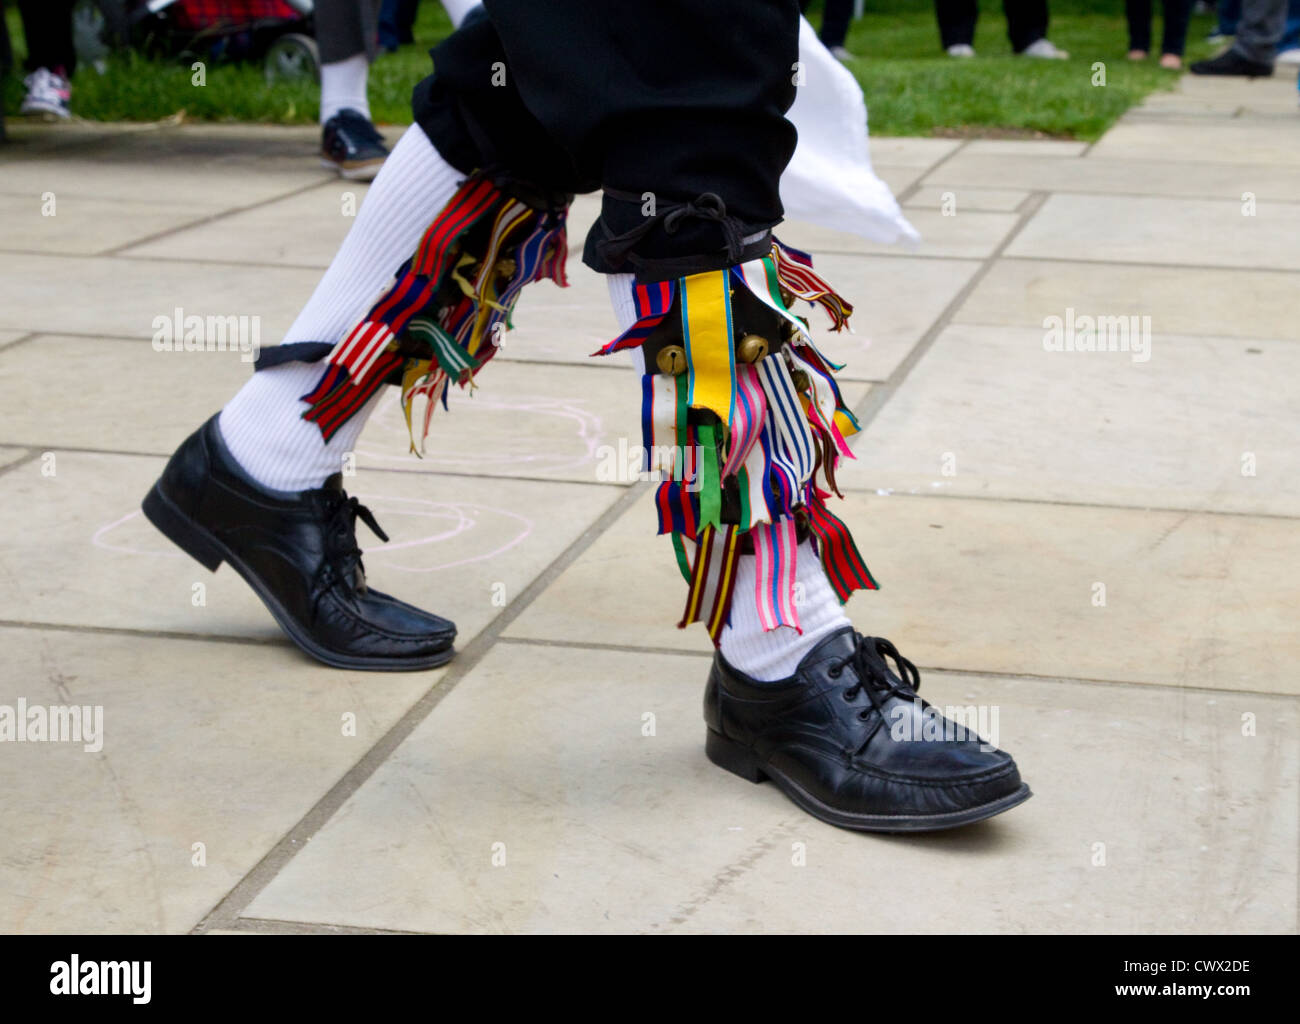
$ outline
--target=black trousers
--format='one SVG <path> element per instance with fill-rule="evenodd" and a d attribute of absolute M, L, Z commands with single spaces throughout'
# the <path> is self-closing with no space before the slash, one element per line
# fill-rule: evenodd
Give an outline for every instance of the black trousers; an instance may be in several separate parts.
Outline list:
<path fill-rule="evenodd" d="M 28 53 L 25 67 L 30 72 L 42 67 L 52 70 L 61 67 L 69 79 L 76 69 L 76 55 L 73 43 L 71 15 L 74 0 L 17 0 Z"/>
<path fill-rule="evenodd" d="M 1163 12 L 1162 53 L 1183 55 L 1193 0 L 1163 0 L 1162 6 Z M 1129 33 L 1129 49 L 1134 50 L 1151 51 L 1151 40 L 1152 0 L 1126 0 L 1126 11 Z"/>
<path fill-rule="evenodd" d="M 1018 53 L 1037 40 L 1046 36 L 1049 18 L 1046 0 L 1003 0 L 1003 8 L 1007 22 L 1008 37 L 1014 52 Z M 935 0 L 935 7 L 943 49 L 959 44 L 972 45 L 978 14 L 978 0 Z"/>
<path fill-rule="evenodd" d="M 415 87 L 413 115 L 444 158 L 464 173 L 480 169 L 515 178 L 552 196 L 604 189 L 602 216 L 589 235 L 583 259 L 600 272 L 632 271 L 658 279 L 727 266 L 766 252 L 767 240 L 753 238 L 782 219 L 778 182 L 795 146 L 795 130 L 783 115 L 794 99 L 798 40 L 798 0 L 632 0 L 595 4 L 587 0 L 486 0 L 486 13 L 472 13 L 459 30 L 432 51 L 435 73 Z"/>

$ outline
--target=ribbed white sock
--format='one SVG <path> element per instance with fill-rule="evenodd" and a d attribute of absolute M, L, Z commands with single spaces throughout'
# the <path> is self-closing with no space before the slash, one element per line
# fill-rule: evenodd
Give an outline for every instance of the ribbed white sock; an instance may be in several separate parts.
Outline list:
<path fill-rule="evenodd" d="M 416 247 L 425 229 L 454 193 L 463 175 L 444 161 L 419 127 L 413 124 L 402 136 L 373 182 L 350 231 L 313 294 L 282 341 L 336 341 L 364 315 Z M 340 468 L 343 455 L 351 451 L 367 419 L 381 397 L 383 388 L 325 444 L 318 426 L 300 418 L 306 407 L 299 399 L 313 388 L 324 372 L 322 364 L 288 363 L 256 372 L 223 409 L 219 422 L 221 433 L 235 459 L 256 481 L 274 490 L 293 491 L 316 488 Z"/>
<path fill-rule="evenodd" d="M 789 678 L 808 652 L 829 634 L 850 624 L 808 540 L 798 545 L 796 581 L 800 586 L 798 610 L 802 634 L 787 626 L 766 633 L 759 622 L 756 596 L 755 561 L 752 556 L 740 556 L 728 623 L 720 639 L 721 650 L 730 665 L 756 680 L 773 681 Z M 620 331 L 627 330 L 635 320 L 634 274 L 608 275 L 607 284 Z M 638 375 L 644 372 L 644 355 L 639 347 L 632 350 Z"/>
<path fill-rule="evenodd" d="M 806 654 L 833 632 L 850 624 L 809 540 L 798 545 L 796 576 L 797 610 L 802 634 L 786 626 L 765 632 L 759 622 L 755 592 L 755 559 L 748 555 L 740 556 L 730 610 L 730 621 L 720 637 L 720 649 L 727 662 L 750 677 L 762 681 L 782 680 L 791 676 Z"/>
<path fill-rule="evenodd" d="M 371 116 L 367 95 L 368 70 L 369 64 L 365 53 L 360 53 L 341 61 L 323 64 L 320 68 L 320 121 L 322 125 L 341 110 L 347 108 L 355 109 L 369 120 Z"/>

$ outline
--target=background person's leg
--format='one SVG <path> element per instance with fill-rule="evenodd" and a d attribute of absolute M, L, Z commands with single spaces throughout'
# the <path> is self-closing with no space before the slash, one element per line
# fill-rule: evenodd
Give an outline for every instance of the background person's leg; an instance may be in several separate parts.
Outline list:
<path fill-rule="evenodd" d="M 833 51 L 843 49 L 852 18 L 854 4 L 854 0 L 825 0 L 824 12 L 819 37 L 824 45 Z"/>
<path fill-rule="evenodd" d="M 1020 53 L 1037 41 L 1047 37 L 1049 16 L 1046 0 L 1004 0 L 1003 7 L 1007 23 L 1008 37 L 1014 52 Z"/>
<path fill-rule="evenodd" d="M 320 53 L 320 108 L 319 121 L 322 126 L 322 159 L 347 179 L 372 180 L 388 153 L 372 123 L 367 93 L 369 66 L 377 51 L 380 0 L 317 0 L 315 7 L 316 38 Z"/>
<path fill-rule="evenodd" d="M 1241 17 L 1238 26 L 1232 50 L 1247 60 L 1272 67 L 1277 45 L 1283 34 L 1286 20 L 1287 0 L 1243 0 Z"/>
<path fill-rule="evenodd" d="M 942 48 L 946 50 L 955 45 L 969 46 L 973 44 L 978 14 L 977 0 L 935 0 L 935 8 Z"/>
<path fill-rule="evenodd" d="M 1151 0 L 1126 0 L 1125 9 L 1129 38 L 1129 48 L 1131 52 L 1139 51 L 1146 53 L 1150 51 L 1151 39 L 1151 25 L 1152 9 Z"/>
<path fill-rule="evenodd" d="M 1192 7 L 1192 0 L 1164 0 L 1163 7 L 1162 53 L 1181 57 L 1184 51 Z"/>

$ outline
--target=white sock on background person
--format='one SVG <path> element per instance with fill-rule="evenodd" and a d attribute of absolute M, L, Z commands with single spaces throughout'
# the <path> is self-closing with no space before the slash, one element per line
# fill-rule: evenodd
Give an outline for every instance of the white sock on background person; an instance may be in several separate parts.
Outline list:
<path fill-rule="evenodd" d="M 343 109 L 350 108 L 359 112 L 369 121 L 371 116 L 367 95 L 367 88 L 369 63 L 364 52 L 340 61 L 320 65 L 320 124 L 324 124 Z"/>
<path fill-rule="evenodd" d="M 335 343 L 366 314 L 402 264 L 414 251 L 423 233 L 466 176 L 444 161 L 418 125 L 412 125 L 401 137 L 369 189 L 353 225 L 315 291 L 283 339 L 284 343 L 307 341 Z M 293 362 L 256 372 L 220 413 L 219 429 L 233 457 L 254 480 L 271 490 L 294 491 L 316 488 L 341 468 L 343 454 L 350 452 L 367 419 L 383 393 L 382 389 L 326 443 L 316 425 L 300 418 L 308 406 L 299 399 L 316 385 L 324 371 L 323 364 Z"/>

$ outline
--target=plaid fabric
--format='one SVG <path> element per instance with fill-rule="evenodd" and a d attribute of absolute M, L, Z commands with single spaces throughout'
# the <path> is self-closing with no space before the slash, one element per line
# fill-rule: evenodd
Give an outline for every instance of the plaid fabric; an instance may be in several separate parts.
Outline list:
<path fill-rule="evenodd" d="M 169 9 L 178 28 L 196 31 L 223 26 L 235 26 L 266 19 L 300 20 L 303 16 L 284 0 L 180 0 Z"/>

